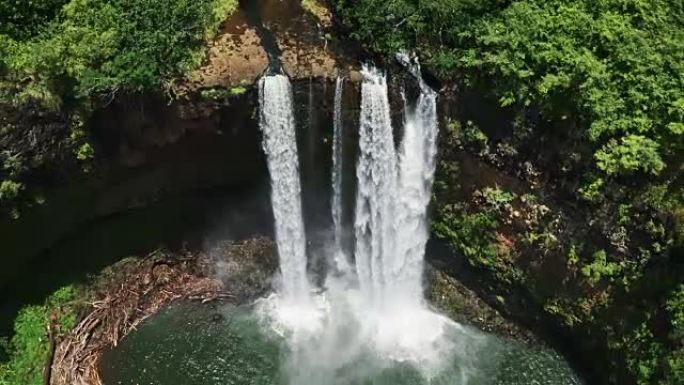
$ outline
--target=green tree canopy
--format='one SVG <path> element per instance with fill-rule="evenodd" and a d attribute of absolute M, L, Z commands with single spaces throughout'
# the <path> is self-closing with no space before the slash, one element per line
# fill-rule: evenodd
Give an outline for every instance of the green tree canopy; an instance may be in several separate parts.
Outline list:
<path fill-rule="evenodd" d="M 182 73 L 192 64 L 196 64 L 204 42 L 216 28 L 219 23 L 238 5 L 236 0 L 71 0 L 44 26 L 39 34 L 25 41 L 14 39 L 19 33 L 8 33 L 0 37 L 0 52 L 4 53 L 5 76 L 16 83 L 30 81 L 32 85 L 41 87 L 46 91 L 69 97 L 87 97 L 100 94 L 111 94 L 120 90 L 135 91 L 158 89 L 168 80 Z M 22 11 L 10 10 L 16 17 L 48 19 L 46 10 L 33 7 Z"/>

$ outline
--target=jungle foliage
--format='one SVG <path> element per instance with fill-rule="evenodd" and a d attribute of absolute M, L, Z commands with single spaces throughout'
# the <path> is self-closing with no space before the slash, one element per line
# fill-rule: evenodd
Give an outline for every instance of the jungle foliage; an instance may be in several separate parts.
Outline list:
<path fill-rule="evenodd" d="M 54 146 L 70 150 L 84 172 L 90 171 L 96 155 L 85 123 L 94 109 L 110 102 L 118 95 L 146 92 L 175 96 L 175 80 L 200 65 L 206 43 L 216 32 L 220 23 L 237 9 L 237 0 L 0 0 L 0 108 L 20 112 L 6 115 L 32 116 L 61 115 L 68 117 L 71 134 L 67 141 Z M 8 163 L 16 156 L 26 163 L 36 165 L 29 148 L 17 150 L 4 149 L 0 154 L 0 216 L 20 217 L 21 208 L 31 203 L 31 187 L 25 182 L 27 170 L 18 170 Z M 20 124 L 0 115 L 0 140 Z"/>
<path fill-rule="evenodd" d="M 51 337 L 53 342 L 69 332 L 75 325 L 79 303 L 78 299 L 78 289 L 72 286 L 65 286 L 49 296 L 43 304 L 26 306 L 20 311 L 14 323 L 14 335 L 11 340 L 4 343 L 9 357 L 8 361 L 0 363 L 0 385 L 40 385 L 44 383 L 44 370 L 49 358 L 51 346 Z M 51 323 L 52 335 L 48 334 L 48 327 Z"/>
<path fill-rule="evenodd" d="M 110 99 L 118 92 L 163 91 L 171 87 L 171 80 L 199 63 L 204 42 L 215 32 L 219 23 L 237 7 L 237 0 L 116 0 L 26 1 L 0 0 L 0 73 L 3 81 L 0 85 L 0 96 L 20 101 L 31 98 L 43 101 L 52 107 L 58 107 L 63 101 L 85 100 L 95 97 Z"/>
<path fill-rule="evenodd" d="M 592 212 L 597 208 L 594 204 L 584 207 L 564 201 L 555 201 L 547 189 L 529 188 L 529 184 L 500 174 L 490 175 L 492 168 L 484 162 L 475 164 L 458 160 L 463 156 L 499 160 L 484 132 L 470 121 L 466 124 L 449 124 L 442 134 L 442 154 L 435 183 L 435 216 L 432 226 L 433 234 L 441 239 L 474 268 L 483 271 L 497 282 L 502 293 L 522 287 L 539 305 L 576 339 L 594 343 L 592 365 L 600 369 L 601 383 L 674 385 L 682 383 L 682 357 L 684 342 L 682 336 L 683 270 L 678 259 L 676 231 L 666 223 L 658 221 L 657 216 L 635 215 L 630 204 L 621 203 L 615 210 L 607 203 L 597 209 L 609 213 L 608 217 Z"/>

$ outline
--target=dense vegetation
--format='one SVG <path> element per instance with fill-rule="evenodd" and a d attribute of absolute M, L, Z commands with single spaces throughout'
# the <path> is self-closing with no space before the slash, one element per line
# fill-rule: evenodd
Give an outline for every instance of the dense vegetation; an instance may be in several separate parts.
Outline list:
<path fill-rule="evenodd" d="M 684 124 L 684 4 L 675 0 L 529 1 L 502 1 L 438 0 L 417 2 L 402 0 L 384 1 L 370 0 L 360 1 L 338 0 L 340 12 L 353 28 L 353 34 L 376 49 L 390 53 L 402 49 L 416 49 L 424 60 L 445 78 L 461 78 L 465 86 L 486 89 L 499 100 L 502 107 L 513 106 L 521 113 L 539 112 L 545 120 L 570 120 L 584 132 L 584 136 L 595 148 L 594 156 L 597 174 L 590 182 L 595 186 L 620 177 L 647 177 L 680 172 Z"/>
<path fill-rule="evenodd" d="M 9 20 L 0 20 L 0 50 L 3 54 L 0 68 L 4 69 L 5 91 L 14 97 L 31 96 L 59 103 L 64 100 L 89 98 L 95 96 L 111 98 L 118 92 L 157 91 L 171 86 L 170 81 L 198 63 L 204 41 L 215 32 L 217 26 L 237 5 L 237 0 L 148 0 L 122 1 L 86 0 L 29 2 L 30 6 L 9 0 L 1 0 L 0 4 L 1 16 Z"/>
<path fill-rule="evenodd" d="M 44 384 L 44 369 L 50 357 L 51 344 L 70 331 L 75 325 L 79 303 L 77 290 L 72 286 L 66 286 L 56 291 L 41 305 L 30 305 L 21 310 L 14 323 L 15 334 L 10 341 L 0 341 L 9 354 L 9 360 L 0 364 L 0 385 L 39 385 Z M 49 327 L 52 332 L 47 332 Z"/>
<path fill-rule="evenodd" d="M 684 2 L 672 0 L 425 0 L 336 0 L 337 10 L 351 34 L 372 49 L 391 54 L 401 49 L 413 49 L 442 81 L 457 85 L 463 98 L 477 98 L 479 105 L 467 101 L 443 138 L 445 146 L 438 184 L 439 219 L 434 230 L 476 266 L 491 271 L 499 281 L 523 285 L 553 315 L 570 328 L 584 329 L 607 347 L 610 355 L 621 357 L 610 372 L 628 370 L 639 384 L 684 384 L 684 344 L 681 327 L 684 231 Z M 488 185 L 482 181 L 473 195 L 459 187 L 458 156 L 448 150 L 465 150 L 531 184 L 533 192 L 500 181 Z M 475 109 L 486 109 L 485 115 L 499 115 L 499 119 L 484 119 Z M 544 191 L 533 190 L 541 184 Z"/>

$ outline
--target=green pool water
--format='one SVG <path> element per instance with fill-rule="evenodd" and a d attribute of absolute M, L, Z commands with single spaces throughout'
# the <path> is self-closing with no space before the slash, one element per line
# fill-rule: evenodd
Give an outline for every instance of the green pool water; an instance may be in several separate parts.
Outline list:
<path fill-rule="evenodd" d="M 100 362 L 100 369 L 104 385 L 326 385 L 508 385 L 569 385 L 581 383 L 565 361 L 554 352 L 539 348 L 533 348 L 470 329 L 467 338 L 460 334 L 444 338 L 473 339 L 469 342 L 455 343 L 454 349 L 461 350 L 445 356 L 443 368 L 429 375 L 413 364 L 388 360 L 362 348 L 351 359 L 346 348 L 328 350 L 324 353 L 304 354 L 300 348 L 294 348 L 282 337 L 274 333 L 256 316 L 253 308 L 248 306 L 204 305 L 184 303 L 172 306 L 145 322 L 116 348 L 105 353 Z M 346 358 L 337 360 L 338 353 Z"/>

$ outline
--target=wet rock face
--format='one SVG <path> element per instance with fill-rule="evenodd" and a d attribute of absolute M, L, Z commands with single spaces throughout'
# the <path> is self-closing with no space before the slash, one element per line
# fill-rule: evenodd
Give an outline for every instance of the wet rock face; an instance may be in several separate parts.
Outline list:
<path fill-rule="evenodd" d="M 512 338 L 531 345 L 540 345 L 544 343 L 529 330 L 524 328 L 507 318 L 481 298 L 472 290 L 449 273 L 449 269 L 439 263 L 431 262 L 426 265 L 425 280 L 425 297 L 430 303 L 442 312 L 462 324 L 473 325 L 484 331 Z M 496 301 L 501 301 L 500 305 L 504 305 L 505 298 L 499 297 Z"/>
<path fill-rule="evenodd" d="M 3 245 L 4 265 L 0 272 L 0 292 L 5 283 L 29 270 L 41 255 L 62 240 L 77 235 L 83 227 L 97 226 L 98 222 L 119 213 L 144 208 L 154 203 L 171 197 L 218 188 L 246 191 L 262 183 L 267 177 L 256 113 L 256 96 L 247 93 L 225 105 L 215 105 L 202 102 L 187 102 L 168 105 L 165 101 L 151 97 L 123 98 L 96 112 L 88 123 L 92 143 L 97 155 L 92 169 L 85 174 L 79 167 L 70 147 L 49 149 L 54 161 L 47 165 L 58 169 L 37 180 L 42 186 L 27 184 L 27 195 L 40 188 L 44 197 L 43 204 L 22 208 L 20 218 L 14 219 L 5 217 L 0 220 L 0 241 Z M 50 132 L 51 125 L 39 125 L 31 124 L 30 132 Z M 68 140 L 68 125 L 63 125 L 64 137 Z M 59 157 L 71 158 L 71 162 L 61 162 Z"/>
<path fill-rule="evenodd" d="M 220 157 L 221 153 L 232 156 L 234 160 L 250 158 L 245 171 L 254 171 L 261 166 L 257 153 L 260 148 L 260 137 L 258 133 L 258 123 L 256 89 L 244 94 L 228 97 L 224 100 L 214 100 L 197 95 L 191 99 L 181 100 L 169 103 L 162 98 L 150 96 L 123 98 L 96 112 L 90 121 L 90 125 L 98 156 L 107 163 L 132 168 L 158 162 L 168 154 L 173 156 L 186 157 L 201 156 L 209 151 L 213 155 Z M 226 162 L 215 167 L 230 168 L 230 164 Z M 216 162 L 221 164 L 221 159 L 217 158 Z M 212 167 L 209 163 L 204 167 Z M 182 145 L 183 149 L 175 148 Z"/>

